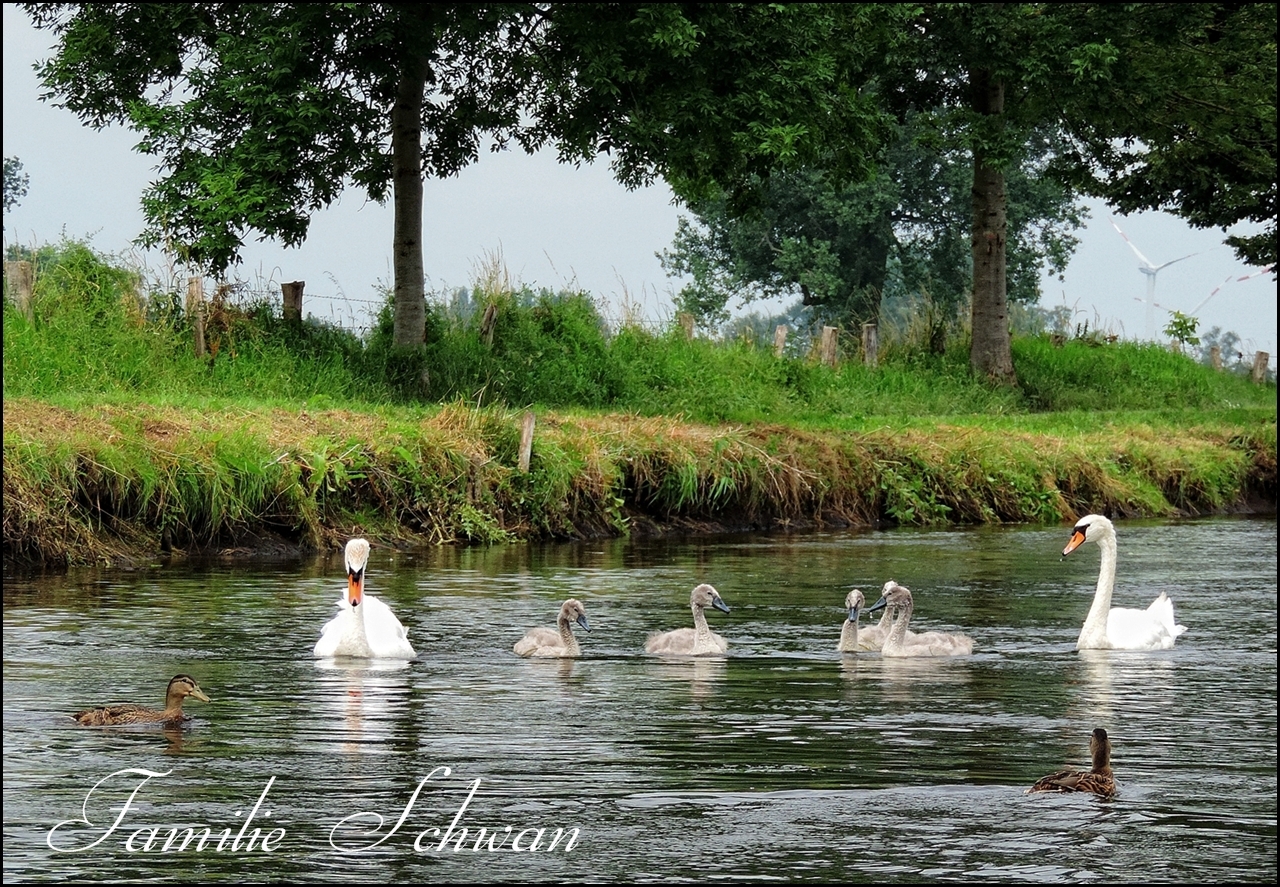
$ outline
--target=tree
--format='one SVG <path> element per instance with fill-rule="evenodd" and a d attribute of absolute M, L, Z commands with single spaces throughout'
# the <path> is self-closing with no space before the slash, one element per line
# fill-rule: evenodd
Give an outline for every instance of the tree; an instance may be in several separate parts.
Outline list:
<path fill-rule="evenodd" d="M 863 150 L 876 142 L 884 114 L 846 87 L 852 54 L 831 41 L 833 23 L 848 37 L 855 22 L 881 38 L 893 34 L 903 15 L 891 4 L 838 15 L 822 5 L 685 4 L 30 4 L 23 5 L 36 24 L 59 35 L 56 54 L 39 68 L 46 94 L 94 126 L 122 122 L 143 134 L 139 149 L 160 159 L 162 175 L 142 199 L 147 223 L 143 243 L 173 245 L 182 258 L 218 274 L 235 260 L 249 230 L 294 245 L 305 239 L 311 213 L 333 201 L 349 182 L 381 202 L 391 188 L 395 205 L 395 344 L 412 347 L 423 340 L 422 175 L 450 175 L 473 160 L 486 137 L 499 148 L 514 140 L 528 150 L 553 141 L 565 160 L 581 161 L 609 151 L 620 179 L 632 187 L 663 175 L 686 195 L 742 180 L 748 174 L 827 151 L 842 168 L 857 173 L 868 166 Z"/>
<path fill-rule="evenodd" d="M 1166 209 L 1197 227 L 1227 228 L 1242 221 L 1265 225 L 1258 234 L 1230 236 L 1226 241 L 1242 261 L 1259 266 L 1277 263 L 1277 7 L 1273 4 L 1196 3 L 1101 6 L 1063 11 L 1074 28 L 1087 28 L 1108 36 L 1077 61 L 1079 73 L 1098 86 L 1069 108 L 1068 131 L 1076 135 L 1076 152 L 1061 173 L 1085 192 L 1104 198 L 1122 212 Z"/>
<path fill-rule="evenodd" d="M 3 207 L 6 212 L 18 204 L 20 199 L 27 194 L 29 182 L 29 176 L 22 172 L 23 166 L 18 157 L 6 157 L 3 161 Z"/>
<path fill-rule="evenodd" d="M 38 68 L 46 94 L 96 128 L 122 122 L 143 135 L 138 150 L 157 157 L 162 174 L 144 196 L 144 245 L 171 245 L 182 259 L 219 275 L 235 260 L 249 230 L 293 246 L 305 240 L 311 213 L 333 202 L 349 182 L 381 202 L 392 189 L 395 208 L 394 258 L 395 344 L 408 347 L 422 342 L 425 310 L 421 235 L 422 175 L 451 175 L 473 160 L 486 133 L 501 137 L 518 119 L 519 85 L 508 75 L 507 46 L 539 16 L 535 7 L 517 4 L 31 4 L 23 5 L 38 28 L 52 29 L 60 38 L 55 55 Z"/>
<path fill-rule="evenodd" d="M 758 182 L 758 210 L 742 217 L 732 214 L 723 195 L 688 204 L 698 224 L 680 219 L 672 248 L 661 255 L 668 272 L 693 278 L 678 296 L 678 307 L 708 319 L 723 319 L 728 298 L 751 299 L 797 293 L 826 320 L 853 326 L 878 318 L 880 298 L 897 287 L 909 292 L 927 290 L 935 303 L 950 310 L 966 296 L 971 278 L 970 259 L 965 231 L 972 181 L 964 174 L 965 159 L 943 149 L 922 145 L 909 119 L 873 179 L 839 187 L 821 170 L 778 171 Z M 1064 268 L 1077 240 L 1068 232 L 1080 222 L 1080 211 L 1060 184 L 1042 174 L 1051 152 L 1048 141 L 1038 137 L 1027 150 L 1027 162 L 1010 172 L 1010 301 L 1033 302 L 1039 297 L 1039 276 L 1045 264 L 1055 271 Z"/>

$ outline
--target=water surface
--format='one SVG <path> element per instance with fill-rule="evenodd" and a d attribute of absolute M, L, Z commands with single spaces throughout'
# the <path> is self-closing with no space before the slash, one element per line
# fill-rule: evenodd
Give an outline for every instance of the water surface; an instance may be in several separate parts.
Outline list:
<path fill-rule="evenodd" d="M 313 662 L 309 652 L 345 583 L 340 556 L 268 565 L 226 561 L 4 581 L 4 875 L 6 880 L 597 881 L 715 880 L 1268 881 L 1276 880 L 1276 526 L 1271 518 L 1120 523 L 1116 605 L 1143 607 L 1163 589 L 1189 629 L 1171 652 L 1078 652 L 1073 648 L 1097 579 L 1099 551 L 1090 544 L 1063 561 L 1066 527 L 825 533 L 437 550 L 406 555 L 375 547 L 368 584 L 406 623 L 420 657 L 404 666 Z M 890 577 L 915 591 L 915 628 L 968 632 L 977 642 L 972 657 L 903 661 L 835 652 L 848 586 L 862 587 L 871 603 Z M 194 718 L 183 730 L 77 727 L 67 714 L 88 706 L 126 700 L 159 704 L 169 676 L 193 674 L 213 701 L 187 705 Z M 691 624 L 689 589 L 711 581 L 733 610 L 707 617 L 731 645 L 725 658 L 654 658 L 642 652 L 648 632 Z M 1099 725 L 1112 735 L 1120 797 L 1023 795 L 1034 779 L 1061 767 L 1088 765 L 1088 733 Z M 552 623 L 562 600 L 583 600 L 593 631 L 579 634 L 584 654 L 578 661 L 522 661 L 510 648 L 529 626 Z M 205 850 L 160 852 L 168 835 L 209 828 Z"/>

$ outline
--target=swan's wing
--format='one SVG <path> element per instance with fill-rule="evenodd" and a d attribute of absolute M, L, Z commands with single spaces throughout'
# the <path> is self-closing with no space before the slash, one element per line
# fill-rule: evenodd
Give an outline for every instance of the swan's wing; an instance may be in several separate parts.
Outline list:
<path fill-rule="evenodd" d="M 649 653 L 687 654 L 692 652 L 696 636 L 695 630 L 691 628 L 681 628 L 652 635 L 647 640 L 645 650 Z"/>
<path fill-rule="evenodd" d="M 523 638 L 514 645 L 513 649 L 516 654 L 523 656 L 533 655 L 536 650 L 543 647 L 561 646 L 561 639 L 557 630 L 545 627 L 536 627 L 529 630 Z"/>
<path fill-rule="evenodd" d="M 1186 626 L 1177 624 L 1172 601 L 1163 590 L 1147 609 L 1148 613 L 1161 624 L 1170 635 L 1175 638 L 1187 631 Z"/>
<path fill-rule="evenodd" d="M 860 629 L 858 636 L 858 649 L 866 651 L 877 651 L 881 650 L 887 631 L 881 624 L 864 629 Z"/>
<path fill-rule="evenodd" d="M 353 611 L 344 597 L 337 602 L 338 613 L 321 628 L 321 636 L 313 648 L 313 655 L 318 658 L 330 658 L 336 655 L 338 647 L 346 633 L 346 629 L 353 622 Z"/>
<path fill-rule="evenodd" d="M 1138 610 L 1130 608 L 1113 608 L 1109 611 L 1106 629 L 1107 639 L 1113 649 L 1128 650 L 1152 650 L 1172 648 L 1179 632 L 1175 633 L 1176 627 L 1168 625 L 1148 610 Z M 1173 611 L 1169 603 L 1169 613 Z"/>
<path fill-rule="evenodd" d="M 364 614 L 365 630 L 369 646 L 376 658 L 414 658 L 416 653 L 407 638 L 407 630 L 386 604 L 376 597 L 366 594 L 362 600 L 361 606 L 367 607 Z"/>

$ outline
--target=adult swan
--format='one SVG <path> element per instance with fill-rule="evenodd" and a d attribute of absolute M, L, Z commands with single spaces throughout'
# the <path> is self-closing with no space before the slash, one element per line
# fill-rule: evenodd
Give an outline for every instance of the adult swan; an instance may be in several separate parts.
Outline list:
<path fill-rule="evenodd" d="M 407 638 L 407 631 L 388 606 L 380 600 L 364 592 L 365 571 L 370 551 L 370 543 L 361 537 L 349 540 L 345 550 L 345 557 L 348 585 L 345 596 L 336 603 L 339 611 L 322 629 L 322 634 L 312 651 L 316 658 L 347 657 L 373 659 L 413 659 L 416 653 Z"/>
<path fill-rule="evenodd" d="M 1162 591 L 1146 610 L 1110 607 L 1115 579 L 1117 552 L 1114 526 L 1108 518 L 1094 513 L 1079 519 L 1063 552 L 1064 557 L 1086 542 L 1096 542 L 1101 550 L 1101 567 L 1094 600 L 1077 642 L 1077 649 L 1111 649 L 1145 651 L 1172 648 L 1177 637 L 1188 629 L 1175 621 L 1173 603 Z"/>

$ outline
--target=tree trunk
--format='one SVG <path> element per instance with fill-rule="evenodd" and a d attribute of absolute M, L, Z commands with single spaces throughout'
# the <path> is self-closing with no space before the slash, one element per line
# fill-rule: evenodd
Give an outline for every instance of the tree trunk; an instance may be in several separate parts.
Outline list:
<path fill-rule="evenodd" d="M 973 211 L 971 244 L 973 267 L 971 325 L 972 329 L 971 364 L 973 371 L 999 383 L 1017 384 L 1012 362 L 1007 295 L 1006 241 L 1007 233 L 1007 203 L 1004 174 L 998 167 L 987 163 L 980 144 L 975 139 L 972 202 Z M 983 115 L 996 116 L 1003 114 L 1004 96 L 1003 82 L 984 70 L 971 71 L 970 79 L 974 109 Z"/>
<path fill-rule="evenodd" d="M 393 344 L 398 347 L 419 347 L 425 339 L 425 285 L 422 237 L 423 184 L 421 130 L 421 114 L 425 83 L 426 63 L 421 59 L 408 62 L 398 85 L 396 100 L 392 110 L 393 198 L 394 206 L 394 248 L 393 252 L 394 294 Z"/>

